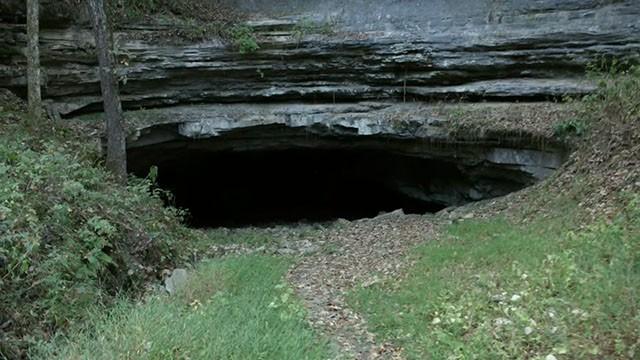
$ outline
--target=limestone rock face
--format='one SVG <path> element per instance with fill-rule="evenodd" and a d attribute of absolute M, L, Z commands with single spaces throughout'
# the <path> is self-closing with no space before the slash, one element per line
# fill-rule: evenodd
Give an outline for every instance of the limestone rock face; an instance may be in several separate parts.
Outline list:
<path fill-rule="evenodd" d="M 188 272 L 184 269 L 174 269 L 171 273 L 165 280 L 165 289 L 169 294 L 173 295 L 175 294 L 187 285 L 188 281 Z"/>
<path fill-rule="evenodd" d="M 167 37 L 176 26 L 172 24 L 143 24 L 123 29 L 115 33 L 123 104 L 131 124 L 136 124 L 128 143 L 131 152 L 140 156 L 131 160 L 143 171 L 156 160 L 148 156 L 177 157 L 193 151 L 251 151 L 301 147 L 377 149 L 448 165 L 451 171 L 461 175 L 458 183 L 452 184 L 449 177 L 416 187 L 417 177 L 429 177 L 427 173 L 408 176 L 389 185 L 412 197 L 450 205 L 497 196 L 542 179 L 560 166 L 566 154 L 547 137 L 542 141 L 523 130 L 530 119 L 521 118 L 521 123 L 505 131 L 492 131 L 498 117 L 462 137 L 451 132 L 451 119 L 432 115 L 431 106 L 440 101 L 454 101 L 502 103 L 528 102 L 541 109 L 563 96 L 592 92 L 595 86 L 584 76 L 587 65 L 603 58 L 627 58 L 640 54 L 640 0 L 322 0 L 237 0 L 233 5 L 251 15 L 248 25 L 253 29 L 261 49 L 246 55 L 221 40 L 190 42 Z M 83 20 L 82 11 L 61 13 L 52 1 L 43 1 L 43 15 L 49 18 L 41 35 L 41 50 L 46 82 L 44 91 L 50 115 L 58 118 L 72 118 L 101 112 L 101 104 L 92 33 Z M 0 1 L 0 87 L 25 95 L 24 48 L 26 41 L 20 0 Z M 411 160 L 398 165 L 398 171 L 413 164 Z"/>
<path fill-rule="evenodd" d="M 495 0 L 477 1 L 455 0 L 361 1 L 311 0 L 243 0 L 235 2 L 236 6 L 255 16 L 249 23 L 256 32 L 262 49 L 253 54 L 243 55 L 218 40 L 184 44 L 161 39 L 171 26 L 154 25 L 131 27 L 117 34 L 123 97 L 127 109 L 199 103 L 237 102 L 340 102 L 380 99 L 403 101 L 461 98 L 474 100 L 483 99 L 541 100 L 564 95 L 586 93 L 594 87 L 583 78 L 584 66 L 602 56 L 622 57 L 640 52 L 640 2 L 633 0 L 611 1 L 581 0 Z M 55 21 L 56 25 L 42 31 L 43 65 L 46 69 L 46 97 L 50 99 L 52 112 L 67 116 L 99 110 L 99 91 L 92 37 L 88 29 L 80 25 L 61 27 L 62 21 Z M 11 16 L 4 15 L 0 39 L 0 85 L 24 94 L 23 60 L 24 28 L 11 23 Z M 45 2 L 43 13 L 57 19 L 52 2 Z M 20 11 L 8 1 L 3 6 L 20 20 Z"/>
<path fill-rule="evenodd" d="M 470 134 L 451 135 L 459 118 L 440 115 L 438 106 L 410 103 L 361 102 L 332 104 L 222 104 L 194 105 L 129 112 L 129 119 L 137 124 L 128 141 L 131 169 L 143 177 L 151 166 L 180 163 L 203 154 L 262 153 L 284 152 L 293 150 L 302 151 L 356 153 L 372 154 L 370 158 L 355 160 L 353 167 L 361 166 L 363 172 L 371 168 L 383 169 L 375 174 L 379 183 L 412 199 L 449 206 L 504 195 L 532 184 L 546 177 L 561 166 L 566 156 L 562 145 L 526 130 L 524 126 L 517 132 L 501 131 Z M 510 104 L 478 105 L 469 108 L 456 106 L 456 112 L 467 111 L 472 118 L 501 116 L 496 109 Z"/>

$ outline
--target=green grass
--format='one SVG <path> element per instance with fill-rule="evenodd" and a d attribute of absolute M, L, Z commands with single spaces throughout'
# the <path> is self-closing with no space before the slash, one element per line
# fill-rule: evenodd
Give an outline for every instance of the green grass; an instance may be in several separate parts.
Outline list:
<path fill-rule="evenodd" d="M 390 281 L 373 287 L 354 290 L 349 297 L 351 304 L 368 318 L 371 328 L 383 338 L 403 347 L 408 359 L 569 359 L 640 358 L 640 197 L 637 193 L 628 206 L 613 204 L 622 213 L 612 222 L 601 221 L 587 226 L 579 222 L 579 210 L 566 200 L 570 198 L 585 204 L 606 200 L 603 193 L 611 192 L 611 199 L 621 199 L 620 187 L 611 186 L 625 170 L 630 170 L 628 183 L 635 181 L 633 154 L 637 154 L 637 126 L 640 113 L 640 68 L 614 62 L 593 75 L 598 84 L 597 91 L 574 101 L 577 116 L 555 126 L 557 135 L 586 135 L 576 163 L 568 166 L 575 171 L 571 181 L 576 189 L 564 184 L 563 197 L 554 196 L 555 191 L 540 190 L 529 195 L 527 205 L 532 216 L 511 214 L 513 219 L 529 220 L 522 224 L 497 218 L 453 224 L 442 238 L 414 249 L 414 264 L 400 281 Z M 593 165 L 593 158 L 601 160 L 601 164 Z"/>
<path fill-rule="evenodd" d="M 283 258 L 250 256 L 206 262 L 200 265 L 187 286 L 176 297 L 154 296 L 142 304 L 133 305 L 124 300 L 106 314 L 98 312 L 95 319 L 80 331 L 72 332 L 65 338 L 40 348 L 34 359 L 311 359 L 328 359 L 326 343 L 318 338 L 304 321 L 305 311 L 295 298 L 291 289 L 285 285 L 283 277 L 291 263 Z"/>
<path fill-rule="evenodd" d="M 369 319 L 371 328 L 383 338 L 404 347 L 408 359 L 459 359 L 544 358 L 552 353 L 556 358 L 633 358 L 640 355 L 640 204 L 637 199 L 614 223 L 600 223 L 578 233 L 571 231 L 571 210 L 554 213 L 556 217 L 541 218 L 525 225 L 516 225 L 501 219 L 463 222 L 451 226 L 443 239 L 417 248 L 414 255 L 416 263 L 400 282 L 390 281 L 375 287 L 355 290 L 350 296 L 351 303 Z"/>

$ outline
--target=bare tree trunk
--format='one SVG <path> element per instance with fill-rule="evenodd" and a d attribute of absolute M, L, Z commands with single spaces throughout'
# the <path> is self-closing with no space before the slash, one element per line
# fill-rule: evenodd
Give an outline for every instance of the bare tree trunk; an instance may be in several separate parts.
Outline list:
<path fill-rule="evenodd" d="M 123 122 L 123 113 L 119 93 L 119 89 L 114 67 L 114 57 L 112 51 L 111 34 L 108 28 L 108 23 L 103 0 L 88 0 L 90 13 L 93 23 L 96 42 L 96 47 L 99 63 L 99 70 L 101 82 L 101 88 L 104 104 L 104 108 L 107 132 L 107 153 L 106 166 L 117 178 L 122 183 L 126 183 L 126 140 Z"/>
<path fill-rule="evenodd" d="M 34 119 L 39 119 L 42 114 L 41 85 L 41 74 L 39 48 L 39 0 L 27 0 L 27 33 L 28 37 L 27 56 L 27 71 L 28 93 L 28 100 L 29 112 Z"/>

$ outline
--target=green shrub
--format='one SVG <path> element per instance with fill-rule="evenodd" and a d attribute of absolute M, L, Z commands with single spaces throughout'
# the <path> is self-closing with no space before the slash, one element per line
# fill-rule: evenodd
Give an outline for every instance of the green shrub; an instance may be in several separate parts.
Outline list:
<path fill-rule="evenodd" d="M 256 52 L 260 47 L 257 41 L 257 39 L 251 27 L 244 25 L 236 25 L 229 30 L 230 37 L 234 46 L 240 53 L 245 54 Z"/>
<path fill-rule="evenodd" d="M 295 25 L 292 31 L 293 36 L 297 42 L 301 42 L 306 35 L 313 34 L 319 34 L 328 36 L 335 34 L 335 23 L 330 21 L 322 22 L 316 22 L 312 20 L 307 18 L 303 18 Z"/>
<path fill-rule="evenodd" d="M 583 136 L 587 131 L 587 126 L 584 120 L 576 118 L 566 120 L 562 121 L 554 125 L 554 135 L 560 138 L 565 139 L 572 136 Z"/>
<path fill-rule="evenodd" d="M 23 130 L 12 131 L 9 126 L 3 126 L 0 138 L 0 293 L 0 324 L 6 324 L 0 339 L 0 354 L 9 357 L 17 357 L 21 350 L 36 340 L 48 337 L 58 330 L 84 317 L 86 309 L 93 305 L 110 302 L 118 293 L 139 291 L 143 283 L 154 277 L 166 266 L 177 260 L 176 242 L 187 236 L 187 230 L 180 225 L 180 212 L 164 206 L 148 180 L 132 179 L 126 188 L 117 185 L 103 169 L 92 162 L 94 150 L 59 139 L 42 140 L 26 134 Z"/>

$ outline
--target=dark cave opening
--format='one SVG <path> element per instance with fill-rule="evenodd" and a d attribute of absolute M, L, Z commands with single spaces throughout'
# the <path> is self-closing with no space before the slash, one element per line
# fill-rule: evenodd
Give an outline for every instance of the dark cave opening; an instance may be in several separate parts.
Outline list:
<path fill-rule="evenodd" d="M 130 171 L 139 176 L 147 176 L 150 166 L 158 166 L 158 186 L 173 193 L 175 206 L 189 210 L 189 221 L 190 226 L 203 228 L 218 227 L 266 226 L 286 223 L 331 221 L 340 218 L 351 220 L 374 217 L 382 213 L 402 209 L 409 214 L 422 214 L 436 212 L 448 206 L 447 202 L 434 198 L 415 196 L 415 191 L 402 191 L 402 189 L 419 189 L 427 194 L 434 184 L 464 178 L 455 164 L 395 154 L 377 150 L 331 149 L 313 149 L 297 148 L 281 150 L 241 151 L 209 151 L 201 149 L 161 150 L 152 148 L 130 149 L 129 154 Z"/>

